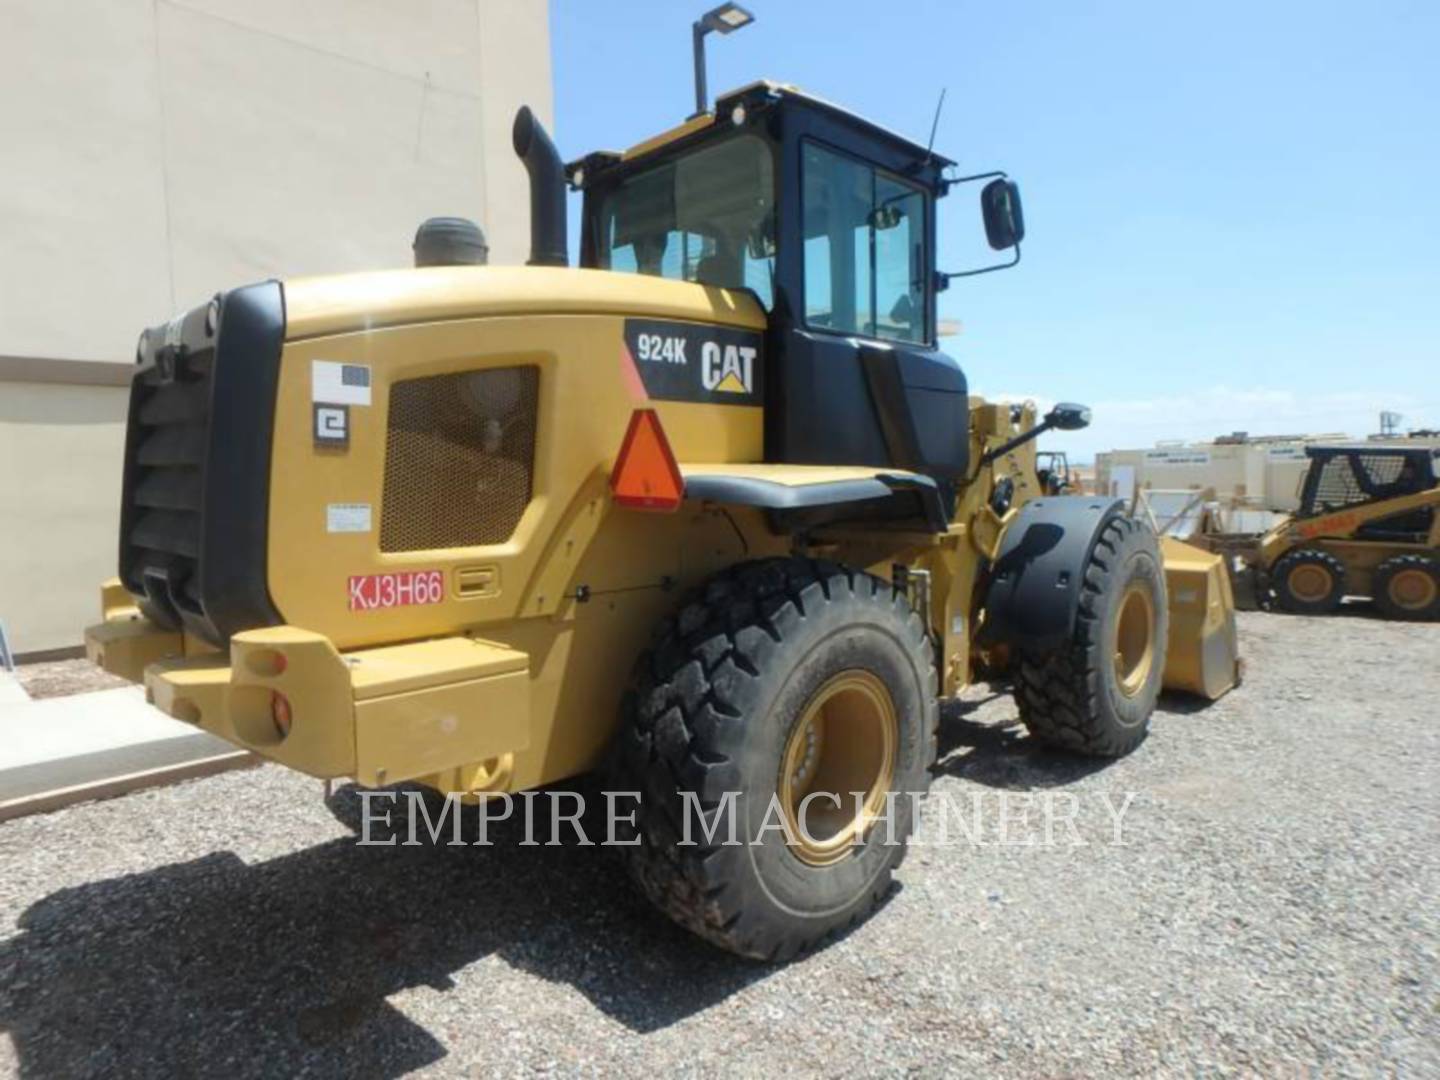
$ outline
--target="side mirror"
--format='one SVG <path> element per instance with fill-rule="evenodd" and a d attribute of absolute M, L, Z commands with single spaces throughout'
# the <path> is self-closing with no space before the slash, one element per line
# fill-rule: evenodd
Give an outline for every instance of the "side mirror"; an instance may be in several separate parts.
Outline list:
<path fill-rule="evenodd" d="M 1058 403 L 1044 416 L 1044 422 L 1052 429 L 1063 431 L 1079 430 L 1088 427 L 1091 421 L 1091 411 L 1088 407 L 1073 403 Z"/>
<path fill-rule="evenodd" d="M 998 251 L 1015 247 L 1024 237 L 1025 231 L 1023 213 L 1018 185 L 1007 178 L 998 178 L 986 184 L 981 190 L 981 206 L 987 240 L 991 248 Z"/>
<path fill-rule="evenodd" d="M 937 291 L 948 288 L 952 279 L 993 272 L 1015 266 L 1020 260 L 1021 250 L 1019 244 L 1024 237 L 1025 231 L 1018 186 L 1003 173 L 991 171 L 944 181 L 941 188 L 942 194 L 959 185 L 988 181 L 981 190 L 981 209 L 987 240 L 991 248 L 998 251 L 1008 249 L 1012 252 L 1008 261 L 956 272 L 936 272 L 935 279 Z"/>

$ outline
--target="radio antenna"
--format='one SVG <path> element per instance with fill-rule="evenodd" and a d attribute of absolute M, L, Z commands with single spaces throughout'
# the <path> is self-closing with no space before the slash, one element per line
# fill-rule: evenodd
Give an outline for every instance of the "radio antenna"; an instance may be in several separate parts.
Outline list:
<path fill-rule="evenodd" d="M 941 113 L 946 94 L 946 88 L 942 87 L 937 104 L 932 122 L 932 126 L 926 150 L 925 164 L 930 161 L 932 154 L 934 141 L 938 127 L 938 123 Z"/>

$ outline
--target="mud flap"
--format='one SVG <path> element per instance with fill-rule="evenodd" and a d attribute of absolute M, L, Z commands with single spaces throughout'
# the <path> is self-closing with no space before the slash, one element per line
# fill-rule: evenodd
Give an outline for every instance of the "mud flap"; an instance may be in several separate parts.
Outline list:
<path fill-rule="evenodd" d="M 1170 607 L 1169 637 L 1163 681 L 1163 689 L 1187 691 L 1214 700 L 1239 684 L 1241 672 L 1233 593 L 1223 558 L 1173 538 L 1161 536 L 1160 543 Z"/>

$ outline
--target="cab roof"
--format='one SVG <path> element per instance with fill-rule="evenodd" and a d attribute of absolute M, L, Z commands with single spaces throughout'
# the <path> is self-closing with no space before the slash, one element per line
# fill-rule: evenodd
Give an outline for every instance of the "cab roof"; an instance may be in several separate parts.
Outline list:
<path fill-rule="evenodd" d="M 889 143 L 894 147 L 919 159 L 928 157 L 940 168 L 953 166 L 955 162 L 885 127 L 844 108 L 790 84 L 761 79 L 716 96 L 715 111 L 703 113 L 634 145 L 623 152 L 602 151 L 567 164 L 567 175 L 588 160 L 602 158 L 611 161 L 632 161 L 715 125 L 718 118 L 727 117 L 735 105 L 797 107 L 824 113 L 865 135 Z"/>

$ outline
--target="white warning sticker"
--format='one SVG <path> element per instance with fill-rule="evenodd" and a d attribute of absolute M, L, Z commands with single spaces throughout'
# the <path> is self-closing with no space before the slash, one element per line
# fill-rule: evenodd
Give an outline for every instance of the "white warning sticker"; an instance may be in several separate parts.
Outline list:
<path fill-rule="evenodd" d="M 327 531 L 331 533 L 369 533 L 372 528 L 371 504 L 355 503 L 333 503 L 327 505 Z"/>
<path fill-rule="evenodd" d="M 312 362 L 312 399 L 314 403 L 360 406 L 369 406 L 371 402 L 371 368 L 366 365 L 318 360 Z"/>

